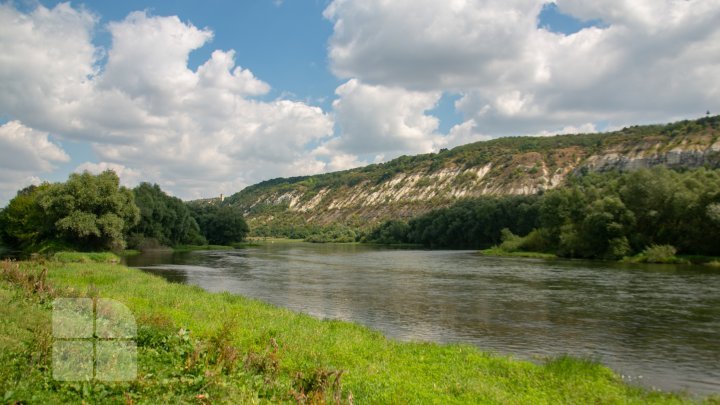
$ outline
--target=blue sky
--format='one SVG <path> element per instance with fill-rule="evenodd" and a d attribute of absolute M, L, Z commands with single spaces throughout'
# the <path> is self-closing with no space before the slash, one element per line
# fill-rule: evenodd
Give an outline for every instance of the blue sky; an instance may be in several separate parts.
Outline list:
<path fill-rule="evenodd" d="M 6 66 L 0 73 L 0 200 L 5 201 L 27 182 L 62 181 L 71 171 L 114 169 L 129 187 L 140 181 L 156 182 L 171 193 L 187 199 L 227 194 L 267 178 L 338 170 L 475 141 L 513 135 L 544 135 L 605 130 L 628 125 L 696 117 L 719 108 L 718 59 L 720 0 L 692 5 L 672 1 L 614 0 L 599 5 L 583 1 L 487 0 L 468 2 L 350 0 L 126 1 L 53 2 L 0 2 L 0 53 Z"/>

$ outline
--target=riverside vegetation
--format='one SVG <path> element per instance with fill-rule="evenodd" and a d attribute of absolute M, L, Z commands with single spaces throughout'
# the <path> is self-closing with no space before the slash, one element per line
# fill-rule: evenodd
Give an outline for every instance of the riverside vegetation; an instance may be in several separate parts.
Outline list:
<path fill-rule="evenodd" d="M 401 157 L 385 162 L 334 173 L 268 180 L 248 187 L 225 199 L 225 203 L 240 208 L 245 214 L 252 236 L 267 237 L 310 238 L 314 241 L 360 241 L 380 223 L 393 219 L 407 221 L 437 209 L 450 207 L 460 200 L 485 197 L 532 196 L 568 185 L 577 177 L 592 173 L 623 172 L 662 167 L 680 171 L 702 168 L 712 170 L 720 168 L 720 115 L 664 125 L 631 126 L 614 132 L 546 137 L 512 137 L 474 143 L 435 153 Z"/>
<path fill-rule="evenodd" d="M 608 368 L 588 360 L 559 357 L 536 364 L 482 352 L 471 346 L 396 342 L 364 327 L 346 322 L 321 320 L 227 293 L 213 294 L 191 286 L 169 283 L 158 277 L 116 264 L 71 262 L 48 260 L 18 262 L 2 261 L 0 272 L 0 394 L 6 403 L 47 403 L 70 402 L 135 403 L 284 402 L 317 403 L 683 403 L 690 399 L 679 395 L 650 391 L 626 385 Z M 134 381 L 116 383 L 88 382 L 66 383 L 53 380 L 51 370 L 52 343 L 50 325 L 52 299 L 58 296 L 95 297 L 111 298 L 127 304 L 137 318 L 138 376 Z M 107 258 L 96 257 L 83 260 L 105 262 Z"/>
<path fill-rule="evenodd" d="M 20 190 L 4 209 L 0 210 L 0 239 L 6 247 L 23 254 L 38 253 L 51 253 L 62 250 L 99 251 L 108 250 L 119 252 L 127 247 L 144 250 L 161 248 L 165 246 L 185 248 L 189 246 L 227 245 L 242 241 L 249 230 L 241 212 L 234 207 L 211 204 L 189 206 L 182 201 L 163 192 L 158 185 L 143 183 L 131 190 L 119 185 L 119 177 L 112 171 L 106 171 L 98 175 L 88 173 L 72 174 L 65 183 L 44 183 L 39 186 L 30 186 Z"/>
<path fill-rule="evenodd" d="M 683 262 L 678 253 L 697 261 L 710 261 L 712 256 L 720 256 L 720 171 L 701 168 L 679 172 L 660 167 L 629 172 L 587 173 L 570 178 L 566 186 L 534 196 L 489 197 L 461 201 L 450 207 L 432 211 L 409 221 L 391 220 L 380 225 L 368 235 L 367 240 L 379 243 L 416 243 L 431 247 L 471 248 L 496 247 L 483 251 L 487 254 L 538 256 L 556 255 L 563 257 L 613 260 L 625 258 L 631 261 L 662 263 Z"/>

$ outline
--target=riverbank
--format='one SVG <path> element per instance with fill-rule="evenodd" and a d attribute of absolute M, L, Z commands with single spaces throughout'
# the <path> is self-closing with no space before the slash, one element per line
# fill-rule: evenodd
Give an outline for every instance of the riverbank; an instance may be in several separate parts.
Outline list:
<path fill-rule="evenodd" d="M 509 252 L 498 247 L 492 247 L 494 248 L 484 249 L 479 251 L 478 253 L 483 256 L 504 257 L 517 257 L 528 258 L 551 259 L 557 259 L 559 256 L 549 253 L 533 252 L 519 251 Z"/>
<path fill-rule="evenodd" d="M 685 402 L 686 398 L 627 386 L 608 368 L 585 360 L 562 358 L 540 365 L 484 353 L 471 346 L 397 342 L 359 325 L 336 321 L 324 321 L 235 295 L 208 293 L 196 287 L 169 283 L 158 277 L 115 264 L 42 262 L 3 263 L 0 285 L 0 308 L 4 322 L 0 324 L 0 386 L 5 402 L 81 402 L 189 402 L 316 401 L 320 400 L 365 403 L 411 403 L 426 402 L 449 403 L 598 403 Z M 138 322 L 138 379 L 129 384 L 68 384 L 52 381 L 50 368 L 50 302 L 54 296 L 89 296 L 117 299 L 131 309 Z M 48 282 L 41 282 L 44 273 Z"/>
<path fill-rule="evenodd" d="M 670 264 L 693 265 L 715 268 L 720 268 L 720 257 L 693 255 L 681 255 L 662 262 L 656 262 L 648 261 L 641 255 L 629 257 L 614 261 L 618 263 L 633 263 L 656 264 Z M 548 259 L 561 259 L 559 256 L 549 253 L 525 251 L 514 251 L 510 252 L 499 247 L 491 247 L 493 248 L 479 250 L 478 254 L 483 256 L 498 257 L 516 257 L 525 258 Z M 582 259 L 586 261 L 606 261 L 608 260 L 588 259 Z"/>

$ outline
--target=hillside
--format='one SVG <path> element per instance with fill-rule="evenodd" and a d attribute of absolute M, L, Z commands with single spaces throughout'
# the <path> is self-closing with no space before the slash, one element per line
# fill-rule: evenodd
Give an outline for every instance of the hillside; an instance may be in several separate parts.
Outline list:
<path fill-rule="evenodd" d="M 532 194 L 561 186 L 570 175 L 587 171 L 630 170 L 661 165 L 673 168 L 720 167 L 720 115 L 691 121 L 683 121 L 666 125 L 632 126 L 615 132 L 543 137 L 513 137 L 469 144 L 436 153 L 400 157 L 385 163 L 320 175 L 273 179 L 253 185 L 225 199 L 226 203 L 241 206 L 252 229 L 258 234 L 267 234 L 267 226 L 288 228 L 345 224 L 354 227 L 365 227 L 390 218 L 408 218 L 438 207 L 446 206 L 461 198 L 488 195 L 513 195 Z"/>

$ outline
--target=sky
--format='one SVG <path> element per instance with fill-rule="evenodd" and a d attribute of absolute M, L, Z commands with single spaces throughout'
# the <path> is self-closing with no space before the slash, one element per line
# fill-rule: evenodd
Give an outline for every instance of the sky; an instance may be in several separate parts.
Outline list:
<path fill-rule="evenodd" d="M 71 172 L 115 170 L 124 185 L 132 187 L 143 181 L 156 183 L 171 194 L 187 200 L 228 195 L 257 182 L 273 178 L 329 172 L 498 137 L 605 131 L 636 124 L 670 122 L 720 112 L 720 0 L 390 0 L 100 1 L 68 2 L 27 0 L 0 1 L 0 205 L 5 205 L 21 187 L 46 181 L 64 181 Z"/>

